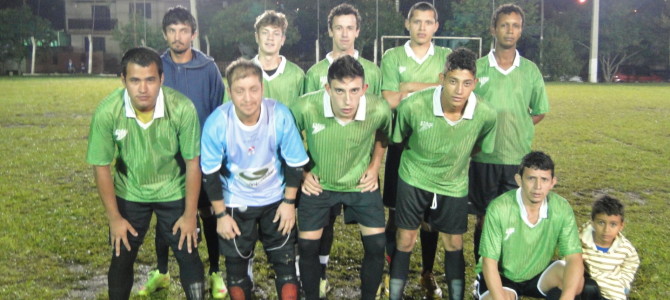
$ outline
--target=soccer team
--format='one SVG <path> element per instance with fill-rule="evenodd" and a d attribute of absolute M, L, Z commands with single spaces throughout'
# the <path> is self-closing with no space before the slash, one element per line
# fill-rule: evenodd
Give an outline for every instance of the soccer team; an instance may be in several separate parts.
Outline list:
<path fill-rule="evenodd" d="M 333 7 L 327 19 L 333 50 L 306 72 L 280 54 L 288 24 L 284 15 L 270 10 L 257 17 L 254 32 L 259 54 L 251 60 L 237 59 L 225 69 L 226 89 L 214 59 L 190 47 L 197 34 L 196 21 L 184 7 L 172 7 L 163 18 L 163 34 L 169 48 L 160 56 L 150 48 L 134 48 L 123 54 L 121 78 L 124 88 L 111 93 L 98 107 L 91 122 L 87 162 L 94 166 L 96 184 L 109 222 L 112 258 L 108 275 L 109 299 L 129 299 L 133 283 L 133 265 L 154 213 L 157 217 L 155 242 L 158 265 L 137 293 L 143 296 L 170 285 L 167 261 L 170 247 L 178 261 L 181 284 L 187 299 L 204 299 L 207 285 L 212 298 L 252 299 L 254 248 L 260 240 L 273 269 L 278 299 L 324 299 L 329 289 L 326 273 L 336 217 L 343 213 L 345 224 L 358 224 L 364 250 L 360 269 L 361 299 L 402 299 L 410 268 L 410 256 L 419 235 L 422 255 L 421 288 L 426 299 L 442 298 L 442 291 L 432 274 L 438 240 L 444 246 L 444 270 L 449 299 L 464 299 L 466 292 L 463 235 L 467 230 L 468 214 L 476 215 L 475 248 L 477 278 L 472 293 L 476 299 L 518 299 L 521 295 L 551 299 L 626 299 L 639 263 L 634 247 L 622 236 L 624 209 L 618 200 L 607 196 L 595 201 L 591 221 L 579 232 L 569 201 L 550 191 L 556 183 L 553 161 L 547 154 L 531 150 L 535 126 L 550 109 L 541 73 L 535 64 L 519 55 L 516 47 L 524 26 L 524 10 L 513 4 L 500 5 L 492 17 L 490 28 L 496 47 L 479 60 L 471 50 L 438 47 L 431 40 L 439 27 L 437 10 L 425 1 L 412 6 L 404 23 L 411 40 L 384 53 L 380 68 L 362 57 L 355 47 L 362 19 L 357 9 L 348 3 Z M 207 278 L 197 250 L 202 227 L 210 259 Z M 384 195 L 379 190 L 379 169 L 385 156 Z M 219 270 L 219 254 L 225 257 L 225 275 Z M 390 271 L 384 276 L 385 260 Z"/>

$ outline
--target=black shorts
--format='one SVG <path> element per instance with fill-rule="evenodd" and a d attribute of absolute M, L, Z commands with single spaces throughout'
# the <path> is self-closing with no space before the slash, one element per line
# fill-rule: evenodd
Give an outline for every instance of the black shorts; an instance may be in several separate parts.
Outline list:
<path fill-rule="evenodd" d="M 383 205 L 394 210 L 397 202 L 397 189 L 399 176 L 398 174 L 401 156 L 403 149 L 401 144 L 392 144 L 388 146 L 385 164 L 384 172 Z"/>
<path fill-rule="evenodd" d="M 539 283 L 547 270 L 558 261 L 554 261 L 549 264 L 545 270 L 528 280 L 520 282 L 513 281 L 503 276 L 502 274 L 500 275 L 502 283 L 504 289 L 515 291 L 518 300 L 522 296 L 526 296 L 536 298 L 544 298 L 547 296 L 539 289 Z M 488 294 L 488 288 L 485 281 L 483 273 L 479 273 L 475 280 L 475 293 L 479 299 Z"/>
<path fill-rule="evenodd" d="M 381 228 L 385 226 L 384 209 L 379 191 L 367 192 L 337 192 L 324 190 L 319 196 L 311 195 L 301 194 L 301 204 L 298 209 L 298 227 L 300 231 L 313 231 L 318 230 L 324 227 L 328 224 L 334 206 L 340 207 L 344 205 L 344 220 L 346 224 L 353 224 L 358 223 L 364 226 L 374 228 Z"/>
<path fill-rule="evenodd" d="M 396 209 L 396 224 L 398 228 L 413 230 L 418 228 L 422 221 L 426 222 L 434 229 L 447 234 L 464 234 L 467 230 L 467 197 L 453 197 L 432 193 L 412 186 L 408 184 L 400 178 L 398 182 L 398 201 Z"/>
<path fill-rule="evenodd" d="M 295 227 L 287 236 L 278 231 L 279 222 L 273 222 L 277 209 L 282 201 L 278 201 L 275 203 L 258 207 L 235 208 L 227 207 L 226 209 L 236 222 L 241 234 L 232 240 L 227 240 L 219 236 L 219 243 L 220 253 L 227 257 L 235 257 L 248 258 L 253 257 L 253 253 L 257 240 L 261 241 L 266 252 L 278 250 L 294 253 L 294 248 L 296 232 Z"/>
<path fill-rule="evenodd" d="M 482 163 L 471 161 L 469 171 L 469 191 L 468 198 L 469 202 L 468 213 L 474 215 L 483 216 L 489 203 L 498 196 L 512 189 L 519 188 L 514 178 L 518 171 L 519 165 L 506 165 Z"/>

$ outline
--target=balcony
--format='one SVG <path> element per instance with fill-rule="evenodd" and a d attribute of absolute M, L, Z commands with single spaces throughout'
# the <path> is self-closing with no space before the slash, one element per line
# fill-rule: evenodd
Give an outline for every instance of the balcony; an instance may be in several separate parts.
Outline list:
<path fill-rule="evenodd" d="M 88 19 L 68 18 L 68 24 L 67 28 L 71 31 L 80 31 L 84 30 L 88 31 L 92 29 L 92 28 L 96 31 L 109 31 L 113 30 L 116 26 L 118 21 L 117 19 L 95 19 L 95 24 L 93 24 L 93 19 Z"/>

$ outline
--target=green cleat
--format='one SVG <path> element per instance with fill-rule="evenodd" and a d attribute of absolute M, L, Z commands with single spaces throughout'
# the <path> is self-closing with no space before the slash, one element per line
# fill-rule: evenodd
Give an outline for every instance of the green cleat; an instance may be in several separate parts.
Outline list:
<path fill-rule="evenodd" d="M 170 284 L 170 277 L 169 273 L 167 274 L 161 274 L 158 270 L 154 270 L 149 272 L 148 279 L 144 286 L 142 286 L 138 292 L 138 295 L 143 296 L 147 296 L 159 289 L 168 288 Z"/>
<path fill-rule="evenodd" d="M 211 290 L 212 298 L 215 299 L 223 299 L 227 296 L 228 292 L 222 277 L 221 272 L 214 272 L 216 273 L 211 273 L 210 276 L 209 281 Z"/>
<path fill-rule="evenodd" d="M 327 299 L 327 294 L 330 290 L 330 287 L 327 279 L 322 279 L 320 280 L 319 291 L 319 298 L 322 299 Z"/>

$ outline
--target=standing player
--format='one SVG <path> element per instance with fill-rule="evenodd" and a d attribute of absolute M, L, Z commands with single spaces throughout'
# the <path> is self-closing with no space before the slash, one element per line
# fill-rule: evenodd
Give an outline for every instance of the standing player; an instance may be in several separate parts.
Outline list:
<path fill-rule="evenodd" d="M 354 6 L 344 3 L 332 8 L 328 16 L 328 31 L 329 35 L 332 39 L 332 51 L 327 54 L 326 58 L 311 67 L 306 74 L 304 93 L 307 93 L 318 90 L 323 89 L 327 81 L 327 74 L 329 67 L 334 60 L 344 55 L 349 55 L 357 59 L 365 69 L 366 81 L 369 86 L 369 92 L 375 94 L 380 94 L 381 74 L 380 69 L 372 62 L 360 56 L 359 52 L 355 48 L 355 41 L 359 34 L 361 23 L 361 17 L 358 10 Z"/>
<path fill-rule="evenodd" d="M 554 300 L 561 299 L 573 299 L 581 292 L 584 279 L 584 270 L 581 245 L 573 211 L 567 200 L 551 191 L 556 183 L 554 172 L 554 164 L 551 158 L 543 152 L 531 152 L 523 157 L 515 178 L 520 188 L 508 191 L 496 198 L 491 202 L 486 216 L 480 251 L 481 257 L 476 269 L 478 274 L 475 284 L 475 295 L 477 299 L 485 300 L 494 299 L 515 299 L 525 296 Z M 551 261 L 557 251 L 559 256 L 564 257 L 565 261 Z"/>
<path fill-rule="evenodd" d="M 386 102 L 378 95 L 366 94 L 365 74 L 362 65 L 353 57 L 346 55 L 334 60 L 328 71 L 328 81 L 324 90 L 304 95 L 291 107 L 299 129 L 304 132 L 313 164 L 305 175 L 298 214 L 299 224 L 299 265 L 304 292 L 307 300 L 319 299 L 319 249 L 324 228 L 328 225 L 332 207 L 344 206 L 344 223 L 358 223 L 365 252 L 361 268 L 361 299 L 374 299 L 383 272 L 385 239 L 384 232 L 384 211 L 378 187 L 378 173 L 391 129 L 391 112 Z"/>
<path fill-rule="evenodd" d="M 462 235 L 467 229 L 467 204 L 468 182 L 467 172 L 471 155 L 474 151 L 491 152 L 495 138 L 496 115 L 494 110 L 472 93 L 476 84 L 476 55 L 466 48 L 459 48 L 448 56 L 444 71 L 440 76 L 440 86 L 415 93 L 403 100 L 397 109 L 397 119 L 392 140 L 397 143 L 403 142 L 405 148 L 400 162 L 396 219 L 398 230 L 397 248 L 391 260 L 390 299 L 402 299 L 402 293 L 408 276 L 411 252 L 415 244 L 419 226 L 423 220 L 432 228 L 439 231 L 445 250 L 444 265 L 450 300 L 463 299 L 465 272 Z"/>
<path fill-rule="evenodd" d="M 201 174 L 199 170 L 200 130 L 195 107 L 185 96 L 167 87 L 160 88 L 163 81 L 163 70 L 161 58 L 154 50 L 147 48 L 133 48 L 125 53 L 122 59 L 122 81 L 125 87 L 114 92 L 99 105 L 92 119 L 88 145 L 87 162 L 94 166 L 96 184 L 108 218 L 113 253 L 108 275 L 109 299 L 128 299 L 133 285 L 133 264 L 150 224 L 152 213 L 156 212 L 157 220 L 156 235 L 171 247 L 179 263 L 181 283 L 188 299 L 203 299 L 204 280 L 203 267 L 197 249 L 197 201 L 200 188 Z M 115 170 L 113 180 L 111 166 L 113 161 Z"/>
<path fill-rule="evenodd" d="M 239 59 L 226 68 L 226 75 L 232 100 L 216 109 L 205 123 L 202 140 L 202 166 L 205 187 L 215 212 L 221 252 L 225 257 L 227 280 L 232 300 L 252 299 L 252 283 L 248 273 L 249 259 L 253 257 L 256 241 L 261 241 L 276 275 L 275 283 L 279 299 L 298 299 L 298 284 L 295 267 L 294 253 L 295 235 L 295 202 L 297 191 L 302 175 L 302 166 L 309 161 L 289 108 L 274 100 L 263 99 L 262 69 L 249 60 Z"/>
<path fill-rule="evenodd" d="M 540 122 L 549 110 L 549 106 L 542 75 L 534 63 L 522 57 L 516 49 L 517 42 L 521 36 L 524 23 L 524 12 L 518 5 L 506 4 L 499 7 L 493 15 L 490 30 L 495 40 L 495 49 L 477 61 L 479 83 L 474 91 L 496 110 L 498 114 L 497 138 L 493 153 L 479 153 L 473 157 L 470 169 L 469 212 L 477 216 L 474 238 L 474 250 L 476 261 L 479 257 L 479 243 L 487 205 L 492 199 L 509 190 L 518 187 L 514 177 L 523 156 L 529 152 L 534 135 L 534 125 Z"/>
<path fill-rule="evenodd" d="M 221 75 L 213 59 L 201 52 L 191 47 L 191 43 L 197 36 L 197 23 L 193 16 L 183 6 L 176 6 L 168 10 L 164 16 L 162 24 L 164 38 L 167 42 L 169 48 L 160 56 L 163 62 L 165 78 L 164 84 L 186 95 L 194 104 L 198 113 L 201 128 L 209 114 L 222 102 L 224 90 Z M 209 281 L 213 299 L 223 299 L 227 291 L 219 269 L 219 261 L 218 240 L 216 232 L 216 220 L 213 216 L 211 205 L 203 189 L 201 190 L 198 203 L 199 215 L 202 221 L 209 259 Z M 146 283 L 139 291 L 139 295 L 147 295 L 169 283 L 168 262 L 168 246 L 157 234 L 156 239 L 157 269 L 150 272 Z"/>
<path fill-rule="evenodd" d="M 433 45 L 432 40 L 433 36 L 439 27 L 437 10 L 432 4 L 425 2 L 418 2 L 410 8 L 404 27 L 409 31 L 410 40 L 402 46 L 390 49 L 384 55 L 381 62 L 381 68 L 383 76 L 382 85 L 382 94 L 394 110 L 408 94 L 430 87 L 439 86 L 439 78 L 451 49 Z M 395 216 L 396 192 L 398 181 L 398 171 L 402 147 L 398 145 L 391 145 L 386 158 L 383 200 L 385 205 L 389 208 L 389 219 L 386 227 L 387 243 L 386 251 L 389 257 L 393 256 L 396 235 Z M 423 267 L 421 279 L 421 285 L 426 298 L 441 297 L 442 291 L 437 285 L 432 273 L 438 239 L 438 231 L 432 231 L 424 224 L 420 235 L 422 248 Z"/>

